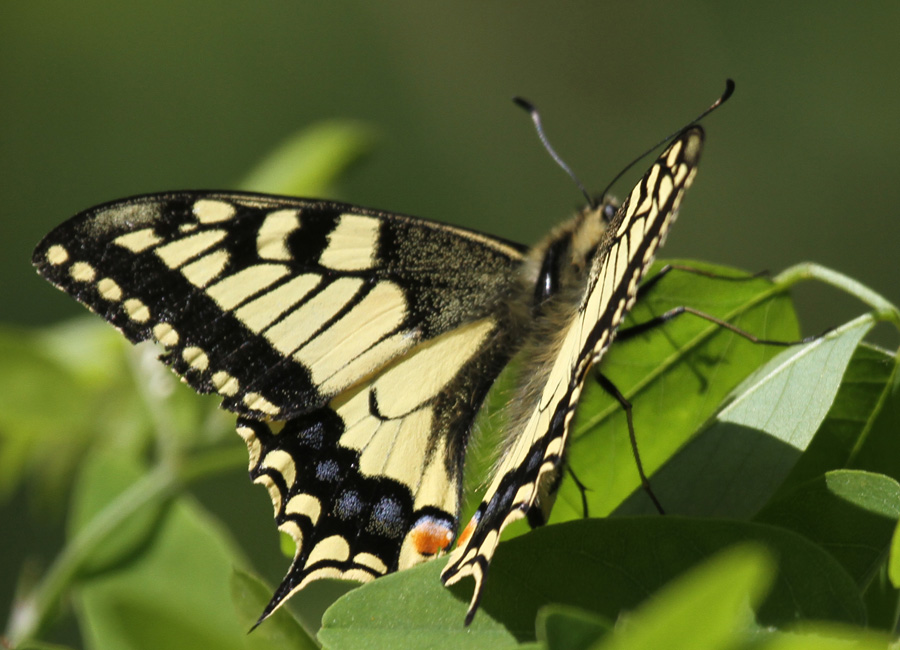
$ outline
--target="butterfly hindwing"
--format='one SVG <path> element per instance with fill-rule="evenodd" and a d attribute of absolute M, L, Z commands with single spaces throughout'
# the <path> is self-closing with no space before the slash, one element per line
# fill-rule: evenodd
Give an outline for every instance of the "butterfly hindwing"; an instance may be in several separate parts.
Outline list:
<path fill-rule="evenodd" d="M 643 177 L 609 225 L 593 257 L 583 288 L 567 311 L 559 312 L 556 304 L 546 311 L 543 323 L 536 323 L 531 345 L 549 352 L 524 372 L 525 387 L 513 405 L 511 441 L 494 474 L 486 494 L 441 575 L 446 585 L 452 584 L 469 575 L 475 579 L 475 589 L 467 618 L 470 622 L 479 604 L 489 564 L 505 526 L 531 511 L 544 482 L 554 480 L 563 461 L 567 436 L 589 368 L 598 362 L 614 338 L 616 329 L 636 299 L 637 287 L 676 216 L 683 195 L 696 174 L 703 137 L 702 128 L 694 126 L 685 131 L 667 148 Z M 558 327 L 560 314 L 571 313 L 564 327 Z"/>
<path fill-rule="evenodd" d="M 479 405 L 500 369 L 508 362 L 510 342 L 500 321 L 490 317 L 469 323 L 428 342 L 392 364 L 374 378 L 334 399 L 327 407 L 283 422 L 264 422 L 240 417 L 237 430 L 249 445 L 251 478 L 269 488 L 279 528 L 293 536 L 298 549 L 291 568 L 262 617 L 270 615 L 286 598 L 313 580 L 325 577 L 366 581 L 393 571 L 408 568 L 445 550 L 457 531 L 464 447 Z M 439 360 L 442 368 L 429 370 Z"/>

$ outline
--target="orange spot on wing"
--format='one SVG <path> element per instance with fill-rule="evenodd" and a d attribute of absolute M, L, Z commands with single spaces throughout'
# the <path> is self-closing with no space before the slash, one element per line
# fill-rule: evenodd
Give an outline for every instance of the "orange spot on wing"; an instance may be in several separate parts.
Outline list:
<path fill-rule="evenodd" d="M 469 539 L 474 531 L 477 525 L 478 517 L 474 516 L 469 522 L 458 538 L 457 545 L 459 547 L 463 546 Z"/>
<path fill-rule="evenodd" d="M 444 522 L 438 521 L 431 519 L 420 520 L 410 533 L 413 546 L 416 551 L 420 554 L 428 556 L 435 555 L 447 548 L 453 537 L 453 530 Z"/>

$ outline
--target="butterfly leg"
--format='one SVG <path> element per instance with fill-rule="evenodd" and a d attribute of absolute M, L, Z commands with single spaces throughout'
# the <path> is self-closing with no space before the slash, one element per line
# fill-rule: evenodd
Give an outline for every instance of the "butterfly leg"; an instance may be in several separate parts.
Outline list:
<path fill-rule="evenodd" d="M 818 339 L 829 333 L 831 329 L 826 330 L 820 334 L 793 341 L 778 341 L 766 339 L 761 339 L 731 324 L 689 307 L 681 306 L 669 311 L 644 323 L 620 330 L 617 336 L 619 341 L 625 340 L 629 337 L 640 334 L 683 313 L 690 313 L 723 327 L 754 343 L 787 347 L 810 342 Z M 688 266 L 675 264 L 666 264 L 658 273 L 643 283 L 639 289 L 639 296 L 646 295 L 661 280 L 672 271 L 678 271 L 698 275 L 717 280 L 735 282 L 749 281 L 771 275 L 767 269 L 750 275 L 742 276 L 731 276 L 723 275 Z"/>
<path fill-rule="evenodd" d="M 678 306 L 646 321 L 620 330 L 617 334 L 617 340 L 621 342 L 635 337 L 670 321 L 683 314 L 691 314 L 724 328 L 745 339 L 755 344 L 768 345 L 786 347 L 807 343 L 818 339 L 825 335 L 827 331 L 821 334 L 805 337 L 801 339 L 790 341 L 773 340 L 760 338 L 728 322 L 706 313 L 687 306 Z"/>
<path fill-rule="evenodd" d="M 755 344 L 769 345 L 785 347 L 806 343 L 822 337 L 831 330 L 827 330 L 818 335 L 790 341 L 765 339 L 756 336 L 728 322 L 706 313 L 687 306 L 678 306 L 660 315 L 641 323 L 620 329 L 617 334 L 617 342 L 624 342 L 643 334 L 671 320 L 684 313 L 689 313 L 728 330 Z M 692 267 L 680 265 L 666 265 L 662 269 L 639 288 L 639 295 L 644 297 L 651 292 L 660 280 L 673 271 L 680 271 L 721 281 L 738 282 L 754 280 L 768 275 L 767 270 L 752 275 L 730 276 L 714 273 Z M 695 371 L 700 381 L 705 382 L 702 373 Z"/>
<path fill-rule="evenodd" d="M 791 345 L 802 342 L 807 342 L 806 340 L 794 342 L 771 342 L 767 340 L 760 340 L 743 330 L 707 314 L 685 306 L 679 306 L 644 323 L 622 329 L 617 333 L 617 338 L 620 342 L 644 333 L 674 318 L 684 312 L 692 313 L 718 325 L 722 326 L 756 343 L 780 345 Z M 647 280 L 639 287 L 638 296 L 645 296 L 652 291 L 660 281 L 673 271 L 679 271 L 721 281 L 734 282 L 752 281 L 761 277 L 767 277 L 770 273 L 765 270 L 750 275 L 734 276 L 723 275 L 688 266 L 676 264 L 666 264 L 659 272 Z"/>
<path fill-rule="evenodd" d="M 749 281 L 770 276 L 769 271 L 765 270 L 750 275 L 734 276 L 723 275 L 688 266 L 676 264 L 666 264 L 658 273 L 644 281 L 638 290 L 638 295 L 645 295 L 661 280 L 666 276 L 673 271 L 677 271 L 688 273 L 722 281 L 737 282 Z"/>
<path fill-rule="evenodd" d="M 636 465 L 641 481 L 642 487 L 651 499 L 659 514 L 665 514 L 663 507 L 652 490 L 649 480 L 645 474 L 639 452 L 633 423 L 632 410 L 632 404 L 621 392 L 610 379 L 598 372 L 594 375 L 599 385 L 611 396 L 619 402 L 625 412 L 631 446 Z"/>
<path fill-rule="evenodd" d="M 583 507 L 583 518 L 589 518 L 589 510 L 587 496 L 588 487 L 582 482 L 580 480 L 572 468 L 568 463 L 565 468 L 573 480 L 580 493 Z"/>

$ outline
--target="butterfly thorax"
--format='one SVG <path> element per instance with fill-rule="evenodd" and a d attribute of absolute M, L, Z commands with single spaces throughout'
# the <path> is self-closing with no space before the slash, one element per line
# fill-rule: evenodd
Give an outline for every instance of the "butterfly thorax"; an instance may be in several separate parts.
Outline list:
<path fill-rule="evenodd" d="M 510 434 L 499 455 L 500 459 L 509 452 L 516 439 L 515 432 L 522 430 L 540 398 L 540 391 L 563 344 L 559 334 L 567 329 L 584 295 L 594 257 L 606 237 L 609 222 L 615 215 L 619 206 L 613 199 L 606 199 L 597 206 L 586 206 L 570 219 L 556 227 L 530 251 L 521 269 L 521 298 L 513 304 L 531 304 L 531 313 L 525 318 L 511 320 L 528 323 L 528 332 L 519 332 L 519 339 L 526 342 L 518 351 L 519 381 L 515 391 L 516 399 L 509 404 L 505 416 Z M 535 509 L 528 514 L 534 525 L 544 524 L 558 486 L 558 472 L 543 479 Z"/>

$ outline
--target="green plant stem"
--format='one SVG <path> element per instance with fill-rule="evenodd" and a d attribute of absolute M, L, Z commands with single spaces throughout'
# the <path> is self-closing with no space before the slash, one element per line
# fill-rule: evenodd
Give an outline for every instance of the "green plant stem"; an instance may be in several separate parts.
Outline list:
<path fill-rule="evenodd" d="M 876 320 L 891 322 L 900 330 L 900 310 L 889 301 L 879 294 L 855 280 L 841 273 L 815 263 L 801 263 L 787 269 L 774 278 L 774 282 L 778 285 L 789 287 L 801 281 L 808 280 L 817 280 L 841 290 L 855 297 L 865 304 L 873 308 Z"/>
<path fill-rule="evenodd" d="M 167 463 L 158 465 L 123 492 L 86 524 L 65 546 L 31 596 L 15 606 L 6 635 L 14 646 L 35 636 L 42 628 L 69 586 L 76 580 L 79 572 L 96 547 L 104 543 L 125 521 L 143 508 L 160 504 L 176 495 L 187 484 L 245 463 L 246 455 L 243 449 L 235 445 L 233 448 L 212 450 L 187 459 L 179 467 Z"/>

